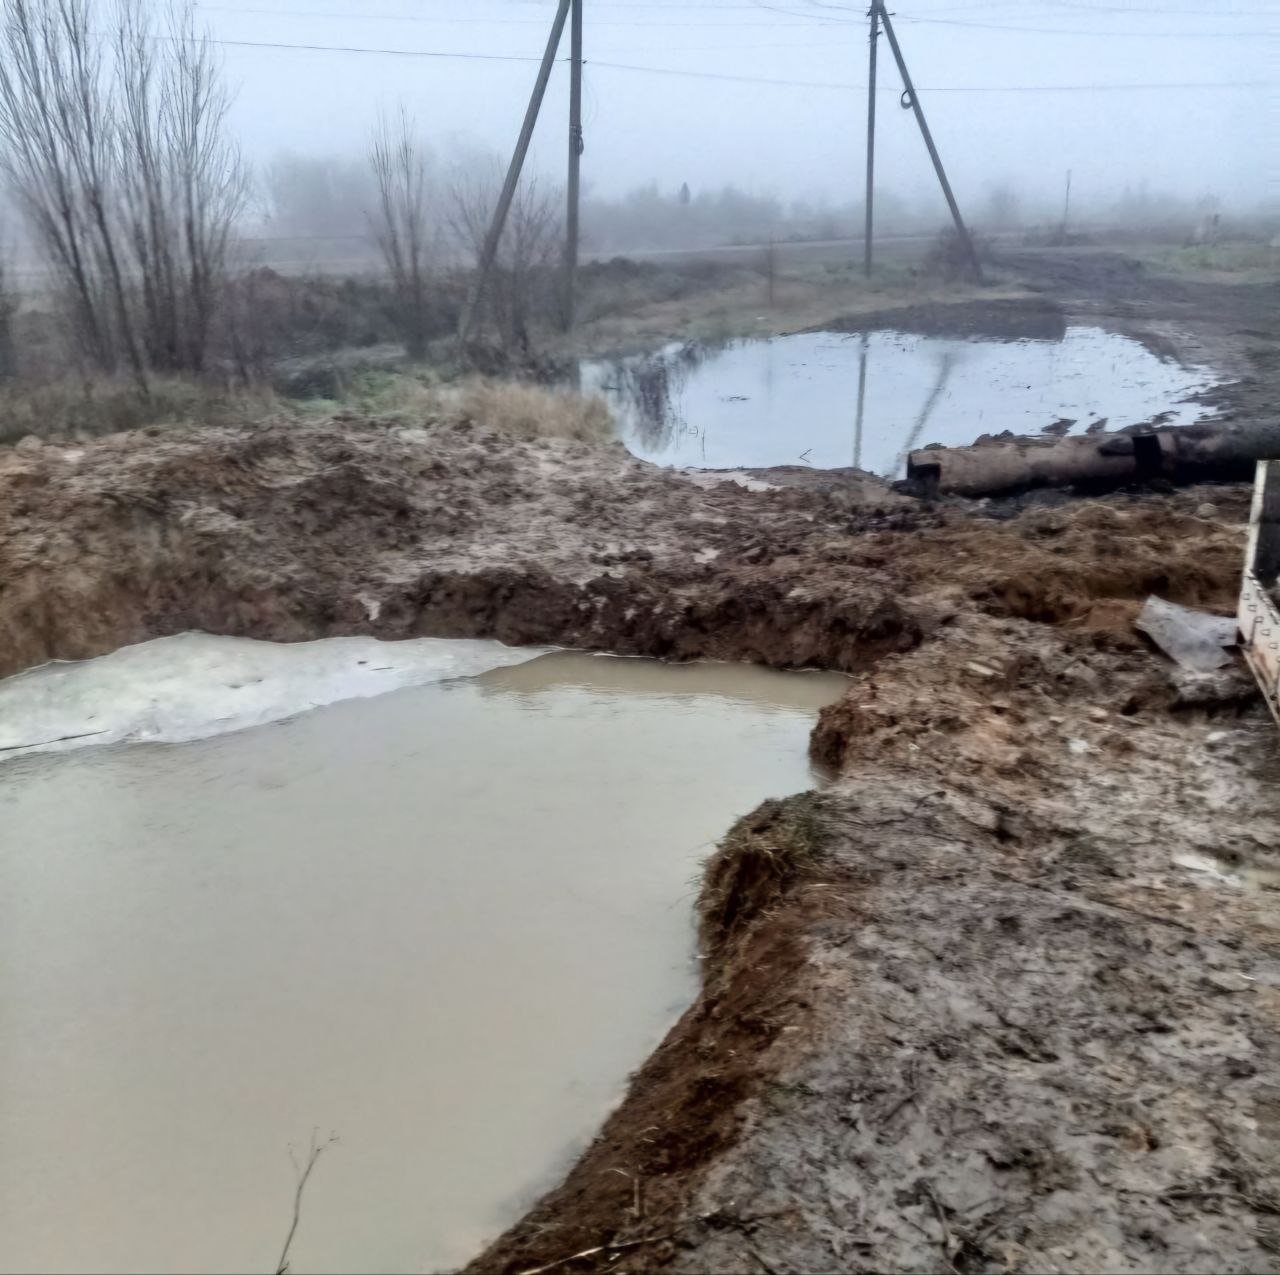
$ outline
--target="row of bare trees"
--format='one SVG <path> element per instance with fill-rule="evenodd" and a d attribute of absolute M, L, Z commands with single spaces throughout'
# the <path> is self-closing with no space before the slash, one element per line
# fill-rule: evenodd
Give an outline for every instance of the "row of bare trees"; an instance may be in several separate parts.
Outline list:
<path fill-rule="evenodd" d="M 440 273 L 459 258 L 473 265 L 480 258 L 502 180 L 502 169 L 494 157 L 472 155 L 454 163 L 444 180 L 432 181 L 430 155 L 410 116 L 402 109 L 393 121 L 383 115 L 373 136 L 369 158 L 376 188 L 376 212 L 370 216 L 374 238 L 391 280 L 403 339 L 410 356 L 422 355 L 428 335 L 429 293 Z M 484 298 L 493 324 L 504 347 L 528 354 L 532 324 L 553 308 L 562 228 L 560 192 L 529 176 L 517 188 Z"/>
<path fill-rule="evenodd" d="M 151 372 L 201 372 L 205 367 L 216 306 L 225 280 L 229 238 L 247 194 L 245 169 L 225 130 L 229 100 L 212 47 L 194 31 L 189 10 L 175 10 L 164 30 L 158 30 L 141 0 L 118 0 L 107 15 L 86 0 L 4 0 L 0 9 L 0 172 L 52 271 L 77 352 L 88 365 L 104 371 L 127 370 L 144 392 Z"/>
<path fill-rule="evenodd" d="M 236 287 L 230 277 L 232 241 L 250 194 L 247 170 L 227 128 L 230 99 L 212 42 L 195 28 L 190 0 L 177 0 L 158 23 L 147 0 L 0 0 L 0 175 L 50 273 L 74 353 L 84 368 L 130 376 L 145 394 L 155 373 L 204 373 L 215 360 L 215 339 L 236 358 Z M 381 118 L 371 141 L 364 215 L 389 277 L 389 311 L 411 357 L 421 357 L 440 324 L 439 293 L 456 267 L 479 255 L 502 175 L 497 162 L 475 157 L 442 176 L 406 111 Z M 551 304 L 559 242 L 559 200 L 532 180 L 523 184 L 512 210 L 488 294 L 489 311 L 504 346 L 528 349 L 530 325 Z"/>

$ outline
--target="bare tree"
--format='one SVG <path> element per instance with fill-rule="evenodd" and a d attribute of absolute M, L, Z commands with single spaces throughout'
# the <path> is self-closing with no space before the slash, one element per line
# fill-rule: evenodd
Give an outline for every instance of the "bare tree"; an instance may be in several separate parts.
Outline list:
<path fill-rule="evenodd" d="M 402 107 L 394 124 L 384 115 L 380 116 L 371 144 L 370 161 L 377 189 L 377 212 L 371 217 L 374 238 L 391 278 L 395 296 L 397 323 L 410 358 L 421 358 L 425 352 L 427 333 L 427 309 L 429 288 L 427 158 L 412 121 Z"/>
<path fill-rule="evenodd" d="M 116 74 L 121 100 L 117 154 L 122 219 L 140 287 L 140 326 L 152 368 L 203 372 L 214 312 L 225 288 L 229 233 L 247 198 L 246 174 L 235 146 L 227 140 L 224 127 L 230 103 L 209 38 L 194 32 L 189 11 L 172 14 L 162 57 L 157 59 L 154 33 L 139 0 L 123 0 L 115 33 Z"/>
<path fill-rule="evenodd" d="M 11 380 L 17 374 L 18 368 L 17 352 L 14 337 L 14 319 L 17 309 L 17 300 L 11 287 L 10 273 L 7 260 L 0 255 L 0 382 Z"/>
<path fill-rule="evenodd" d="M 104 209 L 106 200 L 101 185 L 108 168 L 98 124 L 104 117 L 100 50 L 89 29 L 87 8 L 82 0 L 5 0 L 0 28 L 0 164 L 20 210 L 28 220 L 62 287 L 80 347 L 99 367 L 113 368 L 118 356 L 109 306 L 98 264 L 103 249 L 95 239 L 102 223 L 94 218 L 94 208 Z M 117 315 L 122 308 L 118 289 L 115 299 Z"/>
<path fill-rule="evenodd" d="M 105 34 L 92 23 L 89 0 L 0 0 L 0 169 L 49 262 L 69 306 L 77 345 L 90 363 L 109 372 L 124 363 L 145 393 L 148 369 L 200 371 L 204 364 L 211 316 L 223 279 L 229 230 L 243 203 L 244 181 L 239 158 L 222 131 L 228 102 L 209 43 L 176 17 L 161 48 L 140 0 L 119 0 Z"/>
<path fill-rule="evenodd" d="M 562 230 L 562 192 L 542 184 L 534 177 L 527 177 L 517 187 L 491 273 L 486 299 L 504 347 L 529 352 L 531 323 L 552 311 L 556 302 L 556 267 L 560 258 Z M 458 166 L 451 185 L 447 218 L 456 246 L 475 263 L 479 261 L 501 185 L 502 173 L 496 161 L 475 158 Z"/>
<path fill-rule="evenodd" d="M 317 1142 L 317 1131 L 313 1129 L 307 1159 L 300 1165 L 291 1146 L 290 1155 L 295 1171 L 295 1192 L 291 1222 L 277 1265 L 276 1275 L 289 1275 L 289 1253 L 300 1222 L 303 1196 L 309 1179 L 321 1156 L 328 1147 L 338 1141 L 337 1135 L 331 1134 L 325 1142 Z"/>

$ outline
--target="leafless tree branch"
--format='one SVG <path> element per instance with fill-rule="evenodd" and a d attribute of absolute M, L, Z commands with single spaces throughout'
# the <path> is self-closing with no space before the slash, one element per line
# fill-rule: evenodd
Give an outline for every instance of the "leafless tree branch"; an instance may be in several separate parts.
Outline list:
<path fill-rule="evenodd" d="M 317 1131 L 313 1130 L 305 1163 L 300 1167 L 294 1157 L 296 1179 L 296 1186 L 291 1224 L 284 1243 L 277 1266 L 276 1275 L 287 1275 L 289 1268 L 289 1252 L 299 1225 L 303 1195 L 308 1181 L 320 1157 L 327 1148 L 338 1140 L 336 1135 L 332 1135 L 324 1142 L 317 1142 Z"/>
<path fill-rule="evenodd" d="M 505 348 L 529 352 L 531 323 L 555 307 L 555 269 L 560 256 L 562 192 L 539 182 L 536 177 L 525 177 L 518 186 L 501 239 L 486 294 L 490 312 Z M 451 182 L 446 216 L 448 228 L 458 250 L 473 262 L 479 261 L 503 177 L 496 162 L 477 159 L 459 166 Z"/>
<path fill-rule="evenodd" d="M 229 101 L 211 44 L 194 30 L 189 9 L 172 10 L 167 33 L 157 33 L 143 0 L 115 0 L 106 19 L 85 0 L 0 0 L 0 170 L 55 274 L 70 310 L 77 347 L 90 364 L 110 372 L 123 362 L 144 392 L 149 370 L 203 370 L 213 311 L 224 279 L 229 231 L 245 200 L 245 172 L 224 128 Z"/>
<path fill-rule="evenodd" d="M 429 266 L 427 158 L 414 124 L 402 106 L 394 122 L 381 114 L 370 146 L 370 162 L 377 189 L 377 211 L 371 217 L 374 238 L 389 273 L 395 293 L 397 316 L 409 356 L 420 359 L 426 350 Z"/>

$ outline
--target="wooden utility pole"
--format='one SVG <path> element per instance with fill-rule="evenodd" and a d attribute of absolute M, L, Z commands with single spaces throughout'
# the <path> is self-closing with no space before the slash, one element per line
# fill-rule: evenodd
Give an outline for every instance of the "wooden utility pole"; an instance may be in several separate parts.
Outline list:
<path fill-rule="evenodd" d="M 1070 197 L 1072 177 L 1072 170 L 1068 169 L 1066 174 L 1064 200 L 1062 223 L 1062 231 L 1065 237 L 1068 222 Z"/>
<path fill-rule="evenodd" d="M 559 46 L 571 0 L 560 0 L 558 8 L 516 145 L 483 247 L 471 288 L 459 322 L 459 340 L 464 347 L 470 334 L 493 265 Z"/>
<path fill-rule="evenodd" d="M 564 274 L 564 327 L 567 332 L 574 326 L 576 302 L 576 280 L 579 246 L 580 179 L 580 160 L 584 147 L 581 114 L 582 88 L 583 10 L 584 0 L 572 0 L 571 29 L 571 78 L 569 116 L 566 236 Z"/>
<path fill-rule="evenodd" d="M 971 237 L 964 222 L 934 142 L 905 62 L 891 21 L 883 0 L 872 0 L 872 12 L 879 15 L 904 84 L 903 105 L 913 110 L 924 141 L 951 213 L 957 234 L 969 260 L 974 277 L 980 281 L 982 277 L 981 266 Z"/>
<path fill-rule="evenodd" d="M 878 25 L 879 21 L 878 4 L 873 2 L 870 11 L 870 36 L 866 168 L 864 249 L 864 270 L 866 277 L 870 278 L 872 271 L 872 243 L 874 211 L 874 158 L 876 113 Z"/>

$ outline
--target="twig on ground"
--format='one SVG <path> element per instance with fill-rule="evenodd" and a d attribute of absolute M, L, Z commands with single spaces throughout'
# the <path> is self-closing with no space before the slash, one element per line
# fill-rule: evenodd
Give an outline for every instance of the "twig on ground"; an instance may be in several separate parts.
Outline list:
<path fill-rule="evenodd" d="M 576 1261 L 606 1253 L 618 1253 L 646 1245 L 673 1239 L 685 1228 L 699 1223 L 724 1225 L 741 1228 L 763 1220 L 791 1214 L 795 1209 L 788 1208 L 769 1212 L 738 1217 L 718 1209 L 708 1213 L 692 1216 L 676 1222 L 670 1231 L 626 1241 L 606 1242 L 539 1266 L 522 1270 L 516 1275 L 541 1275 Z M 622 1170 L 614 1170 L 628 1177 Z"/>
<path fill-rule="evenodd" d="M 877 1123 L 881 1126 L 887 1124 L 909 1103 L 914 1102 L 917 1096 L 917 1090 L 911 1089 L 904 1094 Z"/>
<path fill-rule="evenodd" d="M 1280 1215 L 1280 1201 L 1262 1196 L 1256 1196 L 1241 1192 L 1183 1187 L 1175 1187 L 1159 1191 L 1145 1191 L 1128 1188 L 1121 1188 L 1125 1194 L 1141 1195 L 1165 1201 L 1185 1201 L 1197 1199 L 1218 1199 L 1238 1202 L 1260 1213 L 1275 1215 Z"/>
<path fill-rule="evenodd" d="M 289 1156 L 293 1161 L 297 1177 L 292 1219 L 291 1224 L 278 1261 L 276 1275 L 287 1275 L 289 1268 L 288 1254 L 299 1224 L 302 1199 L 307 1182 L 321 1155 L 329 1146 L 338 1140 L 336 1135 L 332 1135 L 323 1143 L 316 1143 L 316 1130 L 313 1130 L 307 1159 L 304 1166 L 299 1167 L 291 1147 Z"/>
<path fill-rule="evenodd" d="M 915 1058 L 911 1058 L 908 1063 L 907 1074 L 907 1090 L 876 1124 L 881 1127 L 888 1124 L 907 1104 L 916 1101 L 919 1091 L 917 1082 L 918 1066 Z"/>
<path fill-rule="evenodd" d="M 992 876 L 996 879 L 1051 895 L 1065 904 L 1079 908 L 1083 901 L 1103 909 L 1109 909 L 1137 916 L 1155 923 L 1176 928 L 1197 935 L 1201 932 L 1193 926 L 1173 918 L 1152 913 L 1117 902 L 1088 894 L 1071 892 L 1030 881 L 1007 872 L 993 871 Z"/>
<path fill-rule="evenodd" d="M 581 1259 L 605 1253 L 616 1253 L 674 1238 L 674 1231 L 629 1241 L 602 1244 L 556 1260 L 538 1267 L 530 1268 L 520 1271 L 517 1275 L 540 1275 Z"/>
<path fill-rule="evenodd" d="M 957 1269 L 951 1260 L 952 1244 L 950 1229 L 942 1206 L 931 1186 L 927 1182 L 922 1184 L 925 1193 L 932 1206 L 941 1229 L 941 1243 L 944 1260 L 948 1268 L 955 1273 Z"/>
<path fill-rule="evenodd" d="M 20 744 L 0 746 L 0 752 L 45 746 L 49 744 L 84 738 L 107 733 L 105 729 L 65 735 L 46 740 Z"/>

